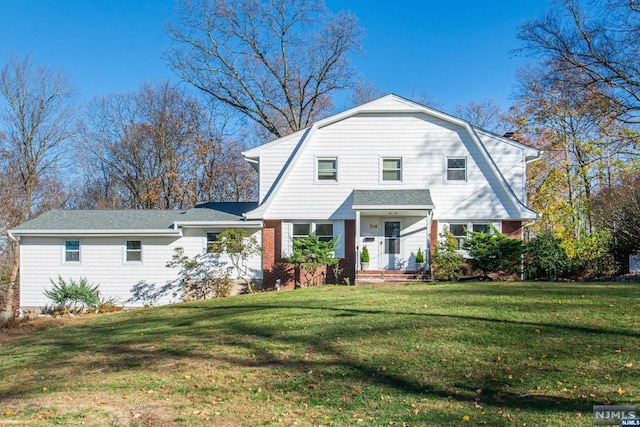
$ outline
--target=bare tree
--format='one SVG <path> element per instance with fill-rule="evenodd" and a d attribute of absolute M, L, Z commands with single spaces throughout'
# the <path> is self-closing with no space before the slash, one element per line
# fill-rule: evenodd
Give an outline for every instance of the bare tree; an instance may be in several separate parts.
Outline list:
<path fill-rule="evenodd" d="M 557 79 L 570 79 L 587 91 L 595 90 L 606 94 L 616 103 L 618 118 L 628 123 L 640 123 L 640 39 L 638 35 L 640 31 L 640 3 L 634 0 L 555 0 L 552 8 L 544 17 L 527 22 L 520 27 L 519 38 L 524 41 L 524 47 L 519 51 L 540 57 L 555 65 Z M 611 87 L 610 91 L 602 92 L 602 84 Z"/>
<path fill-rule="evenodd" d="M 494 132 L 499 132 L 500 128 L 505 126 L 503 125 L 501 117 L 502 116 L 501 107 L 491 99 L 489 99 L 476 102 L 472 101 L 466 105 L 457 105 L 454 114 L 458 117 L 468 121 L 471 125 Z"/>
<path fill-rule="evenodd" d="M 38 67 L 28 56 L 21 60 L 16 57 L 10 59 L 0 72 L 0 92 L 1 100 L 0 132 L 4 137 L 0 139 L 0 160 L 2 167 L 3 182 L 0 199 L 8 202 L 2 209 L 2 231 L 22 223 L 55 204 L 61 204 L 60 195 L 61 186 L 56 174 L 58 164 L 64 153 L 64 145 L 76 134 L 75 119 L 75 109 L 73 105 L 73 91 L 62 73 L 49 67 Z M 10 310 L 19 270 L 19 257 L 14 242 L 7 241 L 3 257 L 11 266 L 6 283 L 4 308 Z"/>
<path fill-rule="evenodd" d="M 168 61 L 175 72 L 186 81 L 264 127 L 276 138 L 309 126 L 312 121 L 329 112 L 332 106 L 331 96 L 351 83 L 352 72 L 349 66 L 349 54 L 358 49 L 361 32 L 354 15 L 344 12 L 331 14 L 320 0 L 182 0 L 179 4 L 178 23 L 167 28 L 175 43 L 173 48 L 167 52 Z"/>
<path fill-rule="evenodd" d="M 87 128 L 84 137 L 85 184 L 82 193 L 73 202 L 80 207 L 164 209 L 186 208 L 202 201 L 253 201 L 255 194 L 255 173 L 242 159 L 242 147 L 226 134 L 224 122 L 214 104 L 205 106 L 193 97 L 166 82 L 153 85 L 145 84 L 137 92 L 112 95 L 92 101 L 89 110 Z"/>

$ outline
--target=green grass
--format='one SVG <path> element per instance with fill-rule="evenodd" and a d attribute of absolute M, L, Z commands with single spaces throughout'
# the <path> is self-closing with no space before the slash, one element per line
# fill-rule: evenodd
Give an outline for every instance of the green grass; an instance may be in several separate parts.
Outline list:
<path fill-rule="evenodd" d="M 87 316 L 86 321 L 63 327 L 50 327 L 2 344 L 0 348 L 0 425 L 164 425 L 270 426 L 275 425 L 450 426 L 457 425 L 518 426 L 591 426 L 593 404 L 637 405 L 640 400 L 640 324 L 640 285 L 615 283 L 466 283 L 452 284 L 361 287 L 322 287 L 286 292 L 275 292 L 97 316 Z"/>

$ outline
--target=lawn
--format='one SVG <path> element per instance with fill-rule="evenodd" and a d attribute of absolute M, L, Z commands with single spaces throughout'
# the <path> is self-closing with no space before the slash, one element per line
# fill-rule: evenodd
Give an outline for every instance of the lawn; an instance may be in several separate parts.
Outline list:
<path fill-rule="evenodd" d="M 174 426 L 181 425 L 250 426 L 404 426 L 592 426 L 594 404 L 637 405 L 640 401 L 640 285 L 619 283 L 461 283 L 396 286 L 354 287 L 327 286 L 286 292 L 274 292 L 103 315 L 87 315 L 68 324 L 61 320 L 28 327 L 31 333 L 2 341 L 0 349 L 0 425 Z"/>

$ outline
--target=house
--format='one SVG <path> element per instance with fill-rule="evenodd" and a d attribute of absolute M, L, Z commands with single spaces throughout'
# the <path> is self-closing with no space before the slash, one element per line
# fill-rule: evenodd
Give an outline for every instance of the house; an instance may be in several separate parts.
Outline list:
<path fill-rule="evenodd" d="M 311 127 L 247 151 L 244 158 L 259 172 L 259 199 L 257 204 L 208 204 L 180 212 L 110 211 L 51 211 L 10 231 L 21 245 L 21 306 L 43 305 L 42 289 L 56 276 L 83 275 L 104 286 L 104 293 L 113 292 L 124 297 L 132 284 L 142 281 L 157 283 L 171 279 L 176 273 L 163 267 L 175 246 L 183 247 L 191 255 L 206 251 L 207 238 L 228 227 L 244 227 L 257 237 L 265 252 L 251 261 L 253 278 L 268 288 L 277 283 L 291 286 L 295 279 L 283 258 L 290 254 L 293 240 L 312 233 L 324 240 L 337 239 L 334 256 L 341 258 L 339 278 L 330 271 L 325 273 L 329 282 L 347 278 L 353 283 L 360 268 L 359 254 L 365 245 L 370 253 L 370 269 L 384 272 L 413 270 L 417 249 L 427 253 L 433 250 L 439 234 L 448 229 L 454 234 L 461 248 L 468 230 L 488 230 L 491 224 L 504 234 L 521 239 L 523 229 L 538 217 L 526 204 L 526 165 L 539 158 L 541 152 L 510 139 L 474 127 L 465 121 L 394 95 L 387 96 L 316 122 Z"/>

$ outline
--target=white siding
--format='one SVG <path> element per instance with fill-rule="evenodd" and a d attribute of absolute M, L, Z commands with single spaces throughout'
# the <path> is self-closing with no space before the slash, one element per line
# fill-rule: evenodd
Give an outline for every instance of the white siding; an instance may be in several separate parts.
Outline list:
<path fill-rule="evenodd" d="M 51 287 L 51 280 L 56 281 L 59 276 L 66 280 L 84 277 L 93 283 L 98 284 L 101 297 L 114 297 L 127 306 L 140 306 L 144 302 L 126 303 L 132 296 L 132 287 L 142 282 L 160 287 L 177 278 L 177 270 L 166 268 L 166 264 L 171 258 L 175 247 L 183 247 L 187 255 L 191 257 L 204 252 L 206 247 L 206 231 L 216 231 L 210 230 L 186 229 L 184 237 L 178 239 L 158 237 L 22 237 L 20 241 L 21 261 L 21 279 L 20 304 L 24 307 L 42 307 L 52 303 L 44 296 L 43 291 Z M 142 262 L 127 262 L 125 256 L 126 240 L 142 240 Z M 80 262 L 64 262 L 64 244 L 65 240 L 80 240 Z M 262 279 L 261 256 L 259 255 L 250 260 L 247 264 L 254 279 Z M 169 293 L 157 301 L 157 304 L 165 304 L 179 301 L 182 296 Z M 260 243 L 261 235 L 260 230 L 255 230 L 254 235 Z"/>
<path fill-rule="evenodd" d="M 304 146 L 265 214 L 269 219 L 284 219 L 288 218 L 305 219 L 323 218 L 330 219 L 354 219 L 351 196 L 353 189 L 430 189 L 435 208 L 435 218 L 442 216 L 453 218 L 502 218 L 517 217 L 518 213 L 484 159 L 481 152 L 464 128 L 425 114 L 360 114 L 319 129 Z M 316 157 L 339 157 L 338 183 L 329 184 L 315 182 L 315 162 Z M 380 166 L 382 157 L 401 157 L 403 161 L 403 181 L 399 183 L 388 183 L 380 181 Z M 467 158 L 467 181 L 461 183 L 445 181 L 446 156 L 463 156 Z M 267 162 L 272 153 L 265 149 L 261 162 Z"/>

